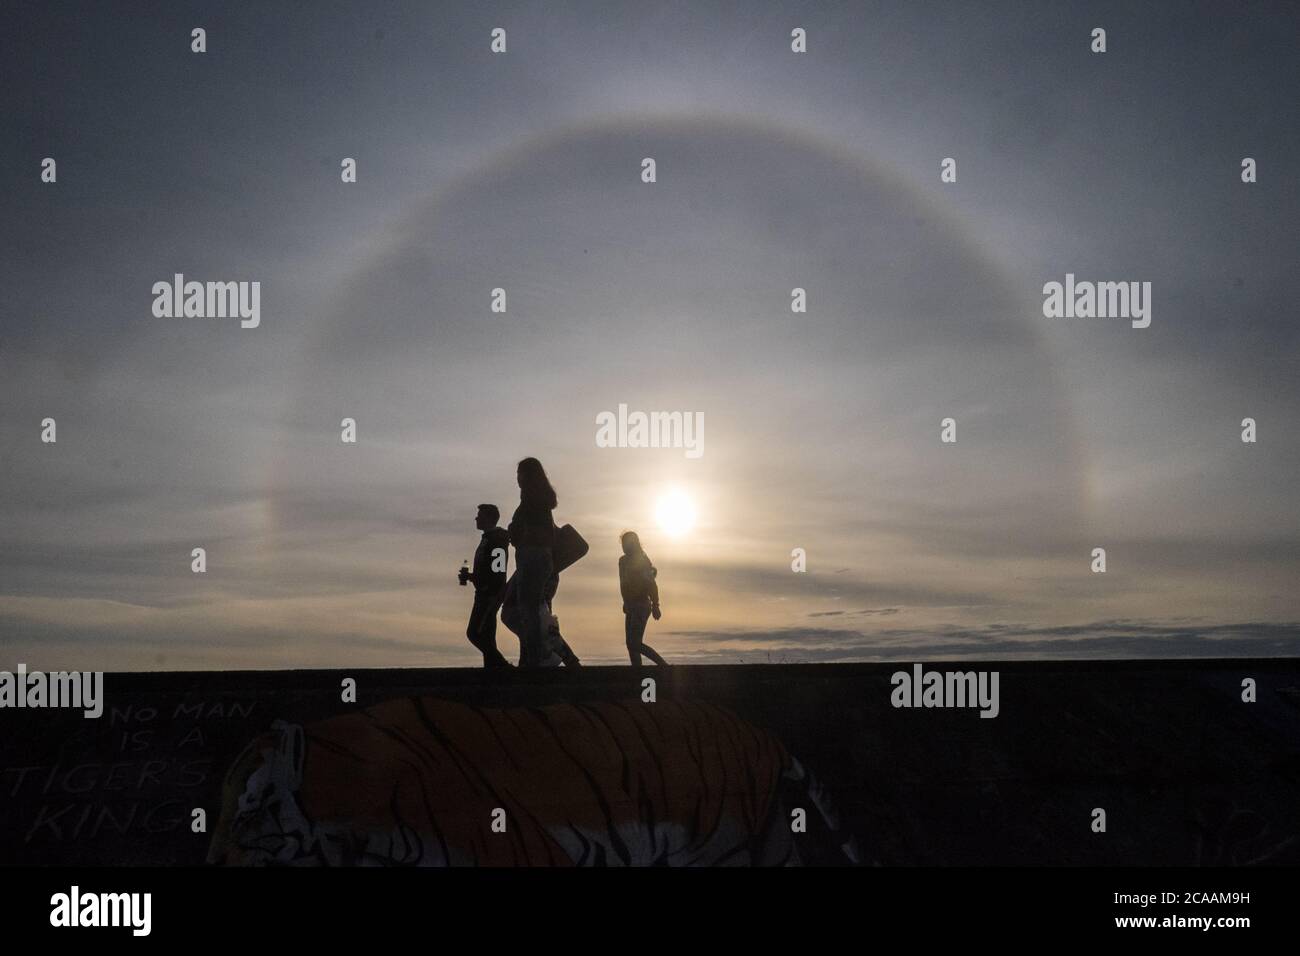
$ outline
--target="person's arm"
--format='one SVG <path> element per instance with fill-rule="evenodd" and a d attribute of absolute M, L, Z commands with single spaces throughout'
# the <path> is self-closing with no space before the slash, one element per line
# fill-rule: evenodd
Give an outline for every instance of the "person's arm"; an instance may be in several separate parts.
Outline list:
<path fill-rule="evenodd" d="M 625 557 L 619 557 L 618 562 L 620 596 L 623 602 L 623 612 L 627 614 L 627 576 L 626 561 Z"/>
<path fill-rule="evenodd" d="M 659 593 L 657 585 L 657 569 L 650 565 L 647 572 L 647 579 L 648 583 L 647 590 L 651 603 L 652 615 L 655 620 L 659 620 L 661 615 L 660 610 L 659 597 Z"/>
<path fill-rule="evenodd" d="M 466 576 L 467 580 L 477 586 L 477 584 L 481 578 L 485 579 L 485 552 L 483 540 L 481 540 L 475 551 L 471 569 Z"/>

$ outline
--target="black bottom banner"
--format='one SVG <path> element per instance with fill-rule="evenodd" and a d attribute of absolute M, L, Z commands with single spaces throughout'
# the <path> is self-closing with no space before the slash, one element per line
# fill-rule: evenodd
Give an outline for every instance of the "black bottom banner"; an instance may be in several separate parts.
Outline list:
<path fill-rule="evenodd" d="M 482 945 L 585 926 L 608 932 L 612 942 L 632 933 L 665 942 L 703 936 L 768 938 L 778 934 L 821 934 L 838 928 L 886 937 L 920 931 L 927 940 L 951 938 L 1023 940 L 1068 936 L 1182 940 L 1198 937 L 1229 943 L 1237 934 L 1276 933 L 1294 924 L 1294 871 L 1286 868 L 1226 869 L 927 868 L 821 869 L 773 871 L 695 870 L 668 875 L 663 868 L 616 872 L 484 869 L 221 870 L 208 868 L 9 868 L 3 916 L 7 937 L 77 933 L 82 942 L 149 938 L 174 943 L 257 939 L 261 944 L 351 940 L 376 947 L 427 932 L 467 934 Z"/>

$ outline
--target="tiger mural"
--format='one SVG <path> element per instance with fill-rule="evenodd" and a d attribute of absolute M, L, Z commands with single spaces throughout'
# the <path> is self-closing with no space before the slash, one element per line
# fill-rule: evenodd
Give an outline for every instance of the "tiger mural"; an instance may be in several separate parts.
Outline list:
<path fill-rule="evenodd" d="M 798 786 L 804 810 L 818 813 L 847 862 L 857 862 L 856 842 L 841 833 L 837 815 L 824 790 L 775 737 L 719 706 L 691 702 L 562 704 L 516 709 L 480 708 L 428 697 L 398 699 L 305 726 L 279 721 L 249 744 L 231 766 L 224 780 L 221 814 L 210 845 L 208 862 L 232 865 L 568 866 L 573 865 L 793 865 L 803 861 L 780 790 Z"/>

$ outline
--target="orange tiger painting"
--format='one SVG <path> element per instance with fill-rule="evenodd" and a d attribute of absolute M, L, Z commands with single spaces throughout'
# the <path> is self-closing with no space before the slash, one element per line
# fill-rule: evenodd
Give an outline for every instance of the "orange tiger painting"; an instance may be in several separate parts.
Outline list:
<path fill-rule="evenodd" d="M 226 774 L 221 815 L 210 846 L 208 861 L 230 865 L 403 865 L 558 866 L 581 865 L 798 865 L 802 835 L 792 827 L 792 809 L 818 814 L 846 862 L 857 862 L 856 843 L 843 835 L 826 793 L 775 737 L 716 705 L 682 702 L 560 704 L 533 708 L 490 709 L 425 697 L 392 700 L 360 711 L 302 726 L 278 721 L 244 750 Z M 795 787 L 807 798 L 787 808 L 780 794 Z"/>

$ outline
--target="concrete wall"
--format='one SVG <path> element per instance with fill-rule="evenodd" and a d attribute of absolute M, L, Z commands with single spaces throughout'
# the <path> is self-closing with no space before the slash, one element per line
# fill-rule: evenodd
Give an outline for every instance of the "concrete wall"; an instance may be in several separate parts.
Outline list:
<path fill-rule="evenodd" d="M 660 702 L 717 704 L 772 735 L 823 781 L 868 862 L 883 864 L 1228 864 L 1300 862 L 1300 662 L 1278 660 L 1084 663 L 929 663 L 926 669 L 999 671 L 999 715 L 984 720 L 975 709 L 893 708 L 891 675 L 910 664 L 724 666 L 651 669 Z M 221 778 L 237 754 L 277 719 L 305 725 L 398 698 L 418 696 L 490 709 L 621 701 L 642 706 L 636 676 L 626 667 L 509 675 L 490 683 L 481 671 L 438 670 L 111 674 L 105 678 L 106 713 L 96 721 L 65 710 L 0 710 L 0 863 L 202 864 L 221 810 Z M 800 846 L 804 862 L 845 863 L 829 833 L 814 822 Z M 340 682 L 346 675 L 358 680 L 358 704 L 340 702 Z M 190 810 L 206 808 L 209 833 L 191 833 Z M 1258 682 L 1257 703 L 1241 701 L 1245 677 Z M 1106 810 L 1106 833 L 1092 832 L 1093 809 Z"/>

